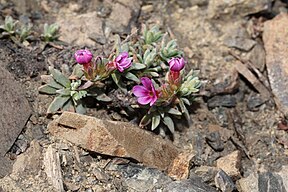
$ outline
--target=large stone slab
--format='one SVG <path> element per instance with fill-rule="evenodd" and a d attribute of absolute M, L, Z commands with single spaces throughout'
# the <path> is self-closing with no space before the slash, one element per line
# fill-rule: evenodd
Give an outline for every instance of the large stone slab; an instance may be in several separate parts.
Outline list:
<path fill-rule="evenodd" d="M 18 136 L 22 130 L 31 114 L 31 109 L 29 104 L 27 100 L 24 96 L 25 95 L 23 90 L 18 82 L 14 80 L 13 76 L 5 69 L 1 67 L 5 65 L 0 63 L 0 123 L 0 177 L 5 176 L 9 171 L 11 167 L 11 162 L 4 157 L 7 152 L 11 147 Z"/>
<path fill-rule="evenodd" d="M 113 121 L 108 121 L 102 120 L 88 116 L 78 114 L 69 112 L 64 112 L 58 119 L 51 122 L 48 126 L 49 132 L 53 135 L 67 140 L 88 150 L 107 155 L 122 157 L 132 158 L 148 166 L 162 170 L 167 170 L 169 166 L 177 156 L 179 153 L 178 149 L 169 141 L 163 139 L 130 123 Z"/>
<path fill-rule="evenodd" d="M 288 114 L 288 65 L 288 29 L 287 25 L 288 21 L 288 14 L 283 14 L 278 15 L 271 20 L 265 22 L 264 25 L 263 39 L 266 52 L 266 62 L 268 73 L 268 75 L 272 90 L 273 94 L 274 94 L 276 103 L 280 110 L 287 114 Z"/>

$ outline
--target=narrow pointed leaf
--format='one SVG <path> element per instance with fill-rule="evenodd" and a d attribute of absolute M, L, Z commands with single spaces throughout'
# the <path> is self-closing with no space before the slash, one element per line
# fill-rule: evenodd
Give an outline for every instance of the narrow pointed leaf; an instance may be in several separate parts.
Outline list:
<path fill-rule="evenodd" d="M 70 99 L 70 97 L 66 97 L 58 96 L 54 98 L 54 99 L 48 108 L 47 112 L 48 114 L 57 112 L 59 109 L 63 107 L 66 102 Z"/>
<path fill-rule="evenodd" d="M 140 127 L 144 127 L 148 125 L 151 121 L 151 119 L 149 115 L 145 115 L 145 117 L 144 115 L 139 124 Z"/>
<path fill-rule="evenodd" d="M 168 113 L 175 115 L 182 115 L 182 113 L 178 110 L 174 108 L 170 108 L 168 111 Z"/>
<path fill-rule="evenodd" d="M 173 120 L 168 116 L 165 116 L 163 120 L 164 123 L 168 128 L 171 132 L 172 133 L 176 132 L 175 131 Z"/>
<path fill-rule="evenodd" d="M 78 64 L 74 66 L 73 71 L 71 75 L 71 76 L 75 76 L 79 78 L 81 78 L 84 74 L 82 70 L 82 66 L 79 64 Z"/>
<path fill-rule="evenodd" d="M 181 99 L 183 102 L 184 103 L 190 106 L 191 105 L 190 101 L 186 98 L 181 98 Z"/>
<path fill-rule="evenodd" d="M 121 81 L 120 76 L 120 75 L 116 73 L 112 73 L 111 76 L 116 85 L 125 93 L 127 93 L 127 89 L 126 89 Z"/>
<path fill-rule="evenodd" d="M 83 105 L 82 103 L 78 104 L 77 104 L 76 108 L 75 106 L 76 112 L 76 113 L 83 114 L 87 113 L 86 112 L 86 109 Z"/>
<path fill-rule="evenodd" d="M 146 67 L 146 65 L 141 63 L 133 63 L 132 68 L 138 70 L 145 69 Z"/>
<path fill-rule="evenodd" d="M 157 115 L 152 117 L 152 122 L 151 129 L 152 131 L 156 129 L 158 126 L 160 122 L 160 115 Z"/>
<path fill-rule="evenodd" d="M 67 88 L 69 88 L 70 84 L 71 83 L 69 79 L 65 76 L 58 70 L 51 67 L 49 67 L 49 70 L 55 80 L 56 81 Z"/>
<path fill-rule="evenodd" d="M 56 90 L 58 90 L 54 88 L 46 84 L 47 85 L 44 85 L 38 88 L 38 91 L 41 93 L 48 94 L 52 94 L 50 95 L 56 94 Z"/>
<path fill-rule="evenodd" d="M 130 72 L 127 72 L 125 76 L 126 78 L 133 81 L 137 83 L 140 83 L 140 81 L 137 77 L 137 76 Z"/>

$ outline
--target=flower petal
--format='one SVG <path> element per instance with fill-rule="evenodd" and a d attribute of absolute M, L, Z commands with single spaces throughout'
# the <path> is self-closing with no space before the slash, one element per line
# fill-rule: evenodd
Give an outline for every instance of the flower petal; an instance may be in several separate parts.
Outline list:
<path fill-rule="evenodd" d="M 158 97 L 157 96 L 153 96 L 151 99 L 150 106 L 155 105 L 153 104 L 157 101 Z"/>
<path fill-rule="evenodd" d="M 151 88 L 152 86 L 152 81 L 147 77 L 142 77 L 141 80 L 141 84 L 142 82 L 143 86 L 149 90 L 153 89 Z"/>
<path fill-rule="evenodd" d="M 134 86 L 132 90 L 133 94 L 137 97 L 144 97 L 149 96 L 149 90 L 148 90 L 143 86 L 138 85 Z"/>
<path fill-rule="evenodd" d="M 145 97 L 139 97 L 137 101 L 138 101 L 138 103 L 142 104 L 140 105 L 145 105 L 149 103 L 150 103 L 152 98 L 149 96 Z"/>

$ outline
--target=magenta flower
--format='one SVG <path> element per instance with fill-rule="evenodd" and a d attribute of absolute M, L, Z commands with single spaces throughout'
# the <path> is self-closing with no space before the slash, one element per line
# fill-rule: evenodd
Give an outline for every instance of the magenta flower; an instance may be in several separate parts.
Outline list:
<path fill-rule="evenodd" d="M 93 55 L 89 50 L 85 49 L 86 50 L 77 50 L 74 55 L 75 59 L 76 59 L 77 63 L 82 64 L 86 64 L 90 63 L 90 62 L 92 59 Z"/>
<path fill-rule="evenodd" d="M 125 68 L 126 69 L 129 68 L 132 64 L 132 58 L 128 58 L 129 56 L 128 52 L 123 52 L 121 53 L 115 58 L 114 63 L 115 68 L 116 68 L 121 72 L 123 72 Z"/>
<path fill-rule="evenodd" d="M 132 91 L 135 96 L 139 98 L 137 100 L 141 105 L 145 105 L 149 103 L 150 103 L 150 107 L 151 106 L 157 101 L 158 97 L 158 92 L 156 91 L 154 86 L 152 82 L 149 78 L 145 77 L 142 77 L 141 80 L 141 84 L 142 82 L 143 86 L 139 85 L 134 86 Z"/>
<path fill-rule="evenodd" d="M 178 72 L 182 70 L 184 68 L 185 64 L 185 60 L 182 58 L 173 58 L 168 61 L 169 65 L 171 71 L 174 71 Z"/>

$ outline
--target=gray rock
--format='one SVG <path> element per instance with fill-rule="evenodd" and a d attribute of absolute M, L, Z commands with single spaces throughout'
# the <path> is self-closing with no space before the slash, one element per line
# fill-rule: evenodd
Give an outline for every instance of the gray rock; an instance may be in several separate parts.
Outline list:
<path fill-rule="evenodd" d="M 170 183 L 166 186 L 164 187 L 163 192 L 216 192 L 216 190 L 203 182 L 200 177 L 196 176 L 190 176 L 190 178 L 186 180 L 179 181 L 175 181 Z"/>
<path fill-rule="evenodd" d="M 226 95 L 220 96 L 222 95 L 218 95 L 216 96 L 215 96 L 208 100 L 208 107 L 210 108 L 221 107 L 219 106 L 226 107 L 235 107 L 237 103 L 236 98 L 230 95 Z"/>
<path fill-rule="evenodd" d="M 210 186 L 211 184 L 215 185 L 214 182 L 215 182 L 214 179 L 219 170 L 219 169 L 215 167 L 205 166 L 201 166 L 196 168 L 192 171 L 198 176 L 201 177 L 204 182 L 209 184 Z"/>
<path fill-rule="evenodd" d="M 222 16 L 226 16 L 230 19 L 232 18 L 227 16 L 234 16 L 236 15 L 245 16 L 251 14 L 257 13 L 263 11 L 267 11 L 271 7 L 272 1 L 273 0 L 260 0 L 262 1 L 256 0 L 210 0 L 209 2 L 208 11 L 208 15 L 211 17 L 216 18 Z"/>
<path fill-rule="evenodd" d="M 286 192 L 286 190 L 284 186 L 283 181 L 281 177 L 270 172 L 265 172 L 267 173 L 263 173 L 259 174 L 258 183 L 258 191 L 261 192 Z"/>
<path fill-rule="evenodd" d="M 162 172 L 156 169 L 152 168 L 146 168 L 146 167 L 134 164 L 124 164 L 126 165 L 121 165 L 117 166 L 117 169 L 121 172 L 125 179 L 124 181 L 128 188 L 133 191 L 145 192 L 148 191 L 156 191 L 156 189 L 159 189 L 171 182 L 172 182 L 172 179 Z"/>
<path fill-rule="evenodd" d="M 6 153 L 11 147 L 15 141 L 25 125 L 31 113 L 31 109 L 28 102 L 24 96 L 24 92 L 19 84 L 13 79 L 12 75 L 8 71 L 1 67 L 5 65 L 0 63 L 0 85 L 1 85 L 0 92 L 0 108 L 3 110 L 0 110 L 0 171 L 0 178 L 6 175 L 11 167 L 8 161 L 4 157 Z"/>
<path fill-rule="evenodd" d="M 282 170 L 278 172 L 272 172 L 254 173 L 256 172 L 252 173 L 247 177 L 241 179 L 237 181 L 237 187 L 239 191 L 246 192 L 287 192 L 288 190 L 288 166 L 283 166 Z"/>
<path fill-rule="evenodd" d="M 216 151 L 222 151 L 224 148 L 224 143 L 221 139 L 221 136 L 219 132 L 217 131 L 215 132 L 213 132 L 206 136 L 206 140 L 210 147 L 214 149 Z"/>
<path fill-rule="evenodd" d="M 130 31 L 132 27 L 136 22 L 136 18 L 139 16 L 140 12 L 140 6 L 139 1 L 122 0 L 122 2 L 113 4 L 112 7 L 112 11 L 109 17 L 107 18 L 105 23 L 108 28 L 114 33 L 130 33 Z"/>
<path fill-rule="evenodd" d="M 252 49 L 256 44 L 256 41 L 255 41 L 251 39 L 242 38 L 238 37 L 232 38 L 234 37 L 232 37 L 225 39 L 224 42 L 228 47 L 236 48 L 243 51 L 248 51 Z"/>
<path fill-rule="evenodd" d="M 103 33 L 103 29 L 102 28 L 103 22 L 101 18 L 97 16 L 97 12 L 95 11 L 96 12 L 91 12 L 84 14 L 80 14 L 76 16 L 72 14 L 62 15 L 57 18 L 56 22 L 60 27 L 61 25 L 60 31 L 60 35 L 61 35 L 59 39 L 70 44 L 75 44 L 81 46 L 94 46 L 95 44 L 95 38 L 98 42 L 99 39 L 105 38 Z"/>
<path fill-rule="evenodd" d="M 216 174 L 215 179 L 215 183 L 217 187 L 221 189 L 222 192 L 231 192 L 237 189 L 236 188 L 236 187 L 232 179 L 222 170 L 221 170 Z"/>

